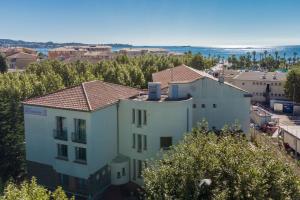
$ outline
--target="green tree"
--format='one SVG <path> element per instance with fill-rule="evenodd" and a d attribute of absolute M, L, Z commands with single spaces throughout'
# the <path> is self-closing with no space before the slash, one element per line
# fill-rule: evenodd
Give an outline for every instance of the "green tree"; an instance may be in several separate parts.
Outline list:
<path fill-rule="evenodd" d="M 2 200 L 51 200 L 69 200 L 69 199 L 64 192 L 61 187 L 59 187 L 53 192 L 49 191 L 45 188 L 37 184 L 35 178 L 31 178 L 33 179 L 29 182 L 25 181 L 18 185 L 12 182 L 7 185 L 4 191 L 4 195 L 0 198 Z M 70 199 L 75 200 L 73 196 L 72 198 Z"/>
<path fill-rule="evenodd" d="M 8 68 L 5 57 L 0 54 L 0 73 L 2 73 L 7 72 Z"/>
<path fill-rule="evenodd" d="M 285 83 L 285 92 L 286 96 L 293 100 L 293 98 L 296 102 L 300 102 L 300 67 L 296 67 L 292 69 L 288 72 L 287 79 L 287 80 Z"/>
<path fill-rule="evenodd" d="M 181 142 L 163 155 L 162 159 L 154 161 L 148 161 L 147 168 L 143 170 L 145 194 L 147 199 L 300 199 L 300 189 L 299 180 L 288 165 L 283 161 L 278 159 L 274 153 L 266 148 L 252 145 L 241 135 L 232 133 L 235 131 L 227 128 L 222 131 L 219 136 L 213 133 L 208 133 L 204 128 L 198 128 L 186 135 L 182 142 Z M 201 184 L 204 182 L 208 184 Z"/>

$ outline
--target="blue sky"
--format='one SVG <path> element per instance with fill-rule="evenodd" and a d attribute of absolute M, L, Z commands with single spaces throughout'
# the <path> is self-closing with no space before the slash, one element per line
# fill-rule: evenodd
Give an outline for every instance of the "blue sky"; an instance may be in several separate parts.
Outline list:
<path fill-rule="evenodd" d="M 76 42 L 95 43 L 126 43 L 138 45 L 182 45 L 205 46 L 220 46 L 227 45 L 234 46 L 279 45 L 300 44 L 300 0 L 294 0 L 10 0 L 6 1 L 2 0 L 0 10 L 0 38 L 7 38 L 31 41 Z"/>

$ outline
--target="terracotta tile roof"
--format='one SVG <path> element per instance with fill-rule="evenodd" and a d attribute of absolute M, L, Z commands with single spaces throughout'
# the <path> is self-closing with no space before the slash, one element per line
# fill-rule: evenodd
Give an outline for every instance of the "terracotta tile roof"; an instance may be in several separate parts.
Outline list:
<path fill-rule="evenodd" d="M 119 100 L 129 98 L 138 94 L 140 90 L 133 88 L 101 81 L 89 81 L 76 86 L 58 91 L 47 95 L 26 100 L 27 101 L 22 102 L 27 105 L 34 105 L 48 107 L 65 109 L 87 111 L 92 111 L 106 106 L 115 103 Z"/>
<path fill-rule="evenodd" d="M 198 70 L 185 65 L 181 65 L 170 69 L 168 69 L 152 74 L 152 78 L 154 82 L 160 82 L 161 84 L 161 88 L 163 89 L 167 87 L 169 82 L 176 82 L 187 83 L 203 78 L 208 78 L 213 80 L 218 81 L 218 79 L 207 73 L 203 71 Z M 236 86 L 226 82 L 224 82 L 224 84 L 241 91 L 244 92 L 248 93 L 248 92 Z"/>
<path fill-rule="evenodd" d="M 178 82 L 182 81 L 187 82 L 193 81 L 200 78 L 201 78 L 205 77 L 200 73 L 193 69 L 185 65 L 179 65 L 179 66 L 161 71 L 152 74 L 152 78 L 154 82 L 161 82 L 161 88 L 164 88 L 168 86 L 168 83 L 173 82 Z"/>

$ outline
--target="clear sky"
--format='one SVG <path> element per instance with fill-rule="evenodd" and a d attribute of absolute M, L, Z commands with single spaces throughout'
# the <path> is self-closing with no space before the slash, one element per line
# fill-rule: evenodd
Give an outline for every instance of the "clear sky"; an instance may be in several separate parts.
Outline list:
<path fill-rule="evenodd" d="M 247 45 L 279 45 L 300 44 L 300 0 L 2 0 L 0 6 L 0 38 L 19 39 L 29 41 L 75 42 L 94 43 L 127 43 L 137 45 L 190 45 L 194 46 Z"/>

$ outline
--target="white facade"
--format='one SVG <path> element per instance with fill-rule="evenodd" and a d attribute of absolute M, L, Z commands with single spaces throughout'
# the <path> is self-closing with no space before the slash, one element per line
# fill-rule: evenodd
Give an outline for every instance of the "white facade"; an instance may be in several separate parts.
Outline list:
<path fill-rule="evenodd" d="M 142 185 L 142 180 L 139 176 L 138 171 L 140 170 L 137 163 L 140 161 L 144 162 L 148 159 L 157 157 L 160 150 L 160 137 L 172 137 L 172 144 L 175 144 L 183 138 L 184 133 L 189 132 L 192 127 L 192 98 L 188 99 L 175 101 L 147 101 L 135 99 L 133 100 L 121 100 L 120 105 L 120 113 L 119 118 L 120 119 L 119 144 L 120 153 L 130 158 L 130 163 L 131 169 L 130 174 L 131 180 Z M 140 110 L 142 114 L 141 118 L 142 122 L 140 127 L 139 125 L 138 120 L 138 113 Z M 139 150 L 139 136 L 141 139 L 141 145 Z M 135 119 L 133 123 L 133 112 L 135 115 Z M 146 124 L 144 120 L 145 116 L 146 114 Z M 132 166 L 136 165 L 135 168 Z"/>
<path fill-rule="evenodd" d="M 59 173 L 86 179 L 92 174 L 110 162 L 113 158 L 117 156 L 117 139 L 116 128 L 117 120 L 116 105 L 110 106 L 92 113 L 42 107 L 24 105 L 24 117 L 26 146 L 26 159 L 30 161 L 36 162 L 52 166 Z M 74 130 L 74 119 L 82 119 L 86 121 L 86 132 L 87 140 L 86 144 L 72 142 L 71 135 Z M 52 131 L 56 128 L 56 116 L 64 117 L 65 119 L 64 127 L 67 131 L 68 137 L 67 141 L 55 139 Z M 75 163 L 75 147 L 79 147 L 86 148 L 87 164 Z M 57 144 L 66 144 L 68 147 L 68 160 L 57 159 Z M 47 114 L 41 115 L 37 114 L 37 112 L 25 112 L 29 109 L 35 111 L 43 110 L 43 112 Z"/>
<path fill-rule="evenodd" d="M 207 121 L 210 129 L 222 129 L 225 124 L 230 125 L 234 124 L 236 122 L 240 124 L 242 129 L 245 133 L 249 133 L 250 111 L 250 98 L 246 96 L 247 92 L 237 89 L 227 84 L 221 83 L 213 79 L 207 78 L 203 78 L 195 81 L 191 83 L 171 83 L 171 89 L 173 85 L 178 85 L 178 94 L 179 98 L 189 95 L 193 96 L 193 126 L 197 125 L 197 123 L 203 120 Z M 172 89 L 169 90 L 170 96 L 172 96 Z"/>
<path fill-rule="evenodd" d="M 205 77 L 191 82 L 169 83 L 168 95 L 157 94 L 161 97 L 157 100 L 149 100 L 147 94 L 128 99 L 122 99 L 116 103 L 90 112 L 61 109 L 29 105 L 24 104 L 24 109 L 26 148 L 26 159 L 31 162 L 40 163 L 50 166 L 58 173 L 89 180 L 96 180 L 101 182 L 101 175 L 109 174 L 110 184 L 119 185 L 132 181 L 138 184 L 143 184 L 141 171 L 148 159 L 159 157 L 164 150 L 180 141 L 186 132 L 190 131 L 198 123 L 204 119 L 208 121 L 210 128 L 220 129 L 226 124 L 230 125 L 236 122 L 240 123 L 242 130 L 248 134 L 250 118 L 250 97 L 248 93 L 231 85 L 219 82 L 214 79 Z M 80 119 L 85 120 L 86 144 L 77 143 L 72 140 L 71 133 L 75 132 L 74 119 Z M 56 127 L 57 117 L 64 117 L 63 125 L 68 134 L 68 141 L 53 138 L 53 131 Z M 86 148 L 86 163 L 79 163 L 75 161 L 75 147 Z M 64 144 L 68 146 L 68 160 L 57 159 L 58 149 L 57 144 Z"/>

